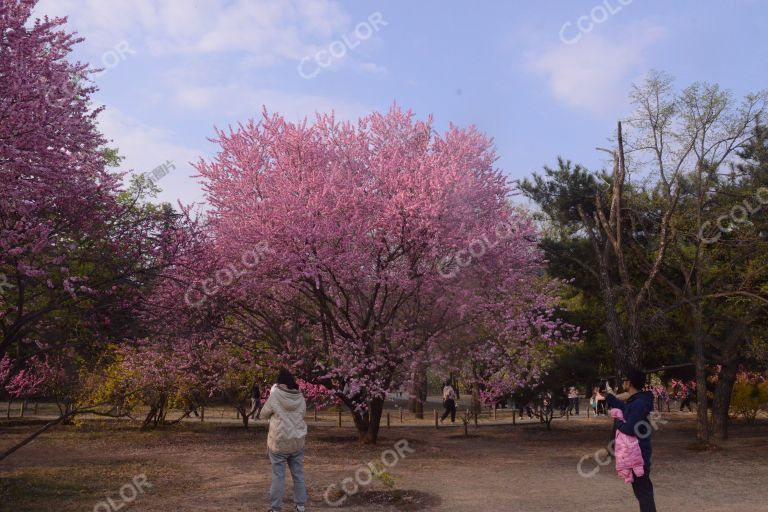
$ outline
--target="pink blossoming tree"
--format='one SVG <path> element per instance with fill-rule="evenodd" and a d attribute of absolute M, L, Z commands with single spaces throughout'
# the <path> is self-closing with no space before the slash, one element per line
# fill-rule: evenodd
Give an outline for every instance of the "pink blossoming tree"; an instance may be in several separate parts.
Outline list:
<path fill-rule="evenodd" d="M 226 280 L 227 286 L 217 287 L 216 300 L 227 308 L 226 329 L 239 331 L 243 339 L 265 340 L 277 361 L 293 367 L 304 381 L 330 389 L 351 410 L 362 442 L 376 443 L 385 393 L 400 380 L 405 380 L 414 360 L 439 356 L 452 331 L 480 320 L 494 330 L 493 337 L 466 339 L 463 348 L 468 355 L 486 351 L 494 339 L 510 364 L 491 373 L 505 372 L 517 383 L 521 367 L 534 376 L 543 347 L 555 344 L 563 337 L 553 316 L 551 291 L 543 280 L 531 220 L 509 206 L 510 187 L 494 163 L 496 159 L 491 140 L 474 129 L 451 128 L 442 136 L 435 134 L 430 121 L 416 121 L 412 114 L 395 107 L 385 114 L 374 113 L 354 123 L 337 121 L 332 115 L 318 115 L 315 123 L 290 123 L 278 115 L 264 115 L 262 119 L 216 135 L 221 150 L 215 159 L 198 163 L 209 201 L 210 257 L 220 269 L 236 264 L 255 247 L 268 247 L 257 265 Z M 461 253 L 474 255 L 469 265 L 465 258 L 456 271 L 445 271 Z M 472 248 L 486 243 L 483 253 Z"/>
<path fill-rule="evenodd" d="M 63 30 L 64 18 L 30 20 L 36 0 L 3 0 L 0 4 L 0 232 L 0 390 L 13 381 L 12 393 L 17 396 L 29 392 L 19 388 L 19 376 L 51 355 L 69 353 L 71 347 L 83 354 L 110 340 L 133 336 L 132 311 L 142 299 L 142 291 L 157 275 L 157 270 L 170 265 L 183 232 L 170 208 L 144 207 L 139 200 L 142 191 L 121 190 L 121 176 L 108 170 L 117 157 L 96 129 L 96 119 L 101 109 L 92 107 L 91 96 L 96 89 L 89 77 L 93 71 L 88 65 L 67 60 L 78 39 Z"/>

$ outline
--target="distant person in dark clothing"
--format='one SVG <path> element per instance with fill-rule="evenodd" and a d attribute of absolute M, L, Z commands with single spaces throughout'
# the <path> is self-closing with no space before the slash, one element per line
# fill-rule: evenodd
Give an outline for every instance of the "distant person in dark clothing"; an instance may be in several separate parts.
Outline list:
<path fill-rule="evenodd" d="M 259 419 L 262 407 L 261 397 L 261 393 L 259 385 L 255 380 L 251 390 L 251 397 L 252 405 L 251 410 L 248 415 L 249 416 L 255 419 Z"/>
<path fill-rule="evenodd" d="M 200 398 L 200 394 L 198 390 L 193 390 L 187 400 L 185 408 L 185 415 L 189 415 L 193 414 L 197 417 L 201 417 L 197 410 L 201 402 Z"/>
<path fill-rule="evenodd" d="M 445 420 L 450 414 L 451 417 L 451 422 L 455 424 L 456 412 L 456 393 L 454 389 L 451 384 L 451 380 L 447 380 L 445 384 L 443 391 L 443 398 L 444 412 L 441 418 L 441 422 Z"/>
<path fill-rule="evenodd" d="M 558 395 L 558 399 L 560 414 L 561 417 L 566 415 L 568 408 L 569 404 L 567 387 L 563 387 Z"/>
<path fill-rule="evenodd" d="M 653 393 L 649 391 L 640 391 L 645 385 L 645 374 L 638 369 L 630 369 L 623 383 L 623 387 L 630 394 L 626 402 L 616 398 L 609 386 L 606 399 L 609 407 L 620 409 L 623 414 L 624 420 L 617 423 L 618 430 L 624 434 L 637 438 L 641 451 L 644 464 L 644 474 L 638 477 L 633 471 L 634 478 L 632 484 L 633 490 L 640 506 L 640 512 L 656 512 L 653 488 L 650 478 L 652 448 L 651 447 L 651 434 L 652 428 L 648 419 L 650 414 L 654 409 Z"/>
<path fill-rule="evenodd" d="M 686 406 L 688 408 L 689 412 L 693 412 L 692 411 L 691 403 L 693 394 L 692 388 L 690 385 L 686 385 L 684 392 L 684 399 L 681 401 L 680 410 L 682 412 Z"/>

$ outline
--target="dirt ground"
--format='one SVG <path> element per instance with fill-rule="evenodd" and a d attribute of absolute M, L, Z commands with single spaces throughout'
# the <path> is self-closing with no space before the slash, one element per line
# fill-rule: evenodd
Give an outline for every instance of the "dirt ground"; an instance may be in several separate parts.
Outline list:
<path fill-rule="evenodd" d="M 632 489 L 618 478 L 611 463 L 585 479 L 576 469 L 581 459 L 606 446 L 610 436 L 610 421 L 604 417 L 572 421 L 556 420 L 549 433 L 539 424 L 469 427 L 470 438 L 463 438 L 461 428 L 395 427 L 383 430 L 379 446 L 361 446 L 355 441 L 353 429 L 310 425 L 305 463 L 310 492 L 309 510 L 332 510 L 323 497 L 330 485 L 359 474 L 364 483 L 367 479 L 365 464 L 385 456 L 385 461 L 393 464 L 397 441 L 406 440 L 413 451 L 401 450 L 401 456 L 387 474 L 395 479 L 394 490 L 387 491 L 380 477 L 346 500 L 341 509 L 349 511 L 419 510 L 463 512 L 481 511 L 636 511 Z M 47 433 L 0 464 L 0 511 L 15 511 L 240 511 L 267 510 L 270 468 L 266 454 L 266 432 L 263 424 L 249 429 L 218 424 L 187 424 L 158 431 L 140 433 L 134 425 L 113 423 L 62 427 Z M 690 449 L 694 432 L 693 415 L 672 413 L 654 434 L 653 477 L 659 511 L 689 512 L 768 511 L 768 420 L 754 426 L 734 425 L 731 439 L 716 451 L 703 452 Z M 0 448 L 7 447 L 33 427 L 27 426 L 0 426 Z M 598 467 L 593 458 L 585 458 L 582 469 L 585 474 Z M 142 474 L 147 478 L 138 493 L 132 481 Z M 289 483 L 285 511 L 292 507 Z M 328 495 L 332 502 L 337 496 L 333 487 Z"/>

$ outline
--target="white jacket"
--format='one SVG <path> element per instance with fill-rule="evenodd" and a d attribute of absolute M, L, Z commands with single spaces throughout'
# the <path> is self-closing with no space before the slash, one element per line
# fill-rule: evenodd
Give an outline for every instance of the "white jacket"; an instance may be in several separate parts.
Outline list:
<path fill-rule="evenodd" d="M 306 403 L 304 398 L 300 391 L 290 389 L 283 385 L 279 385 L 270 395 L 261 412 L 261 416 L 269 419 L 269 431 L 267 443 L 270 452 L 284 454 L 291 454 L 303 449 L 307 432 L 307 426 L 305 421 Z"/>

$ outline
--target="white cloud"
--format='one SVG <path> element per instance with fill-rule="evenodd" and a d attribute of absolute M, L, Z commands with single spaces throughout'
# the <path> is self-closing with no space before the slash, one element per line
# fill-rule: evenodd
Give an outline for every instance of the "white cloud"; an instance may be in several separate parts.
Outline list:
<path fill-rule="evenodd" d="M 208 0 L 204 6 L 196 6 L 185 0 L 131 0 L 41 0 L 34 11 L 36 16 L 47 15 L 69 16 L 69 26 L 87 39 L 90 47 L 105 52 L 123 39 L 154 54 L 199 54 L 236 51 L 245 52 L 253 62 L 270 63 L 279 59 L 299 59 L 346 29 L 349 24 L 349 18 L 334 0 Z"/>
<path fill-rule="evenodd" d="M 586 110 L 599 115 L 610 111 L 622 104 L 627 96 L 629 82 L 644 73 L 646 51 L 655 43 L 664 37 L 665 33 L 661 27 L 653 25 L 641 25 L 621 32 L 609 38 L 604 35 L 595 33 L 586 34 L 575 44 L 560 44 L 540 52 L 531 53 L 526 60 L 527 67 L 534 73 L 546 80 L 553 96 L 573 108 Z"/>
<path fill-rule="evenodd" d="M 364 62 L 359 65 L 359 69 L 364 72 L 375 75 L 386 75 L 388 71 L 386 67 L 372 62 Z"/>
<path fill-rule="evenodd" d="M 142 173 L 151 171 L 165 162 L 171 161 L 175 167 L 165 176 L 158 180 L 157 184 L 162 190 L 157 199 L 161 201 L 166 201 L 176 206 L 179 199 L 186 204 L 193 202 L 202 202 L 204 197 L 196 178 L 191 177 L 197 173 L 190 163 L 196 163 L 200 156 L 204 156 L 200 150 L 181 145 L 173 141 L 174 133 L 165 129 L 145 125 L 116 109 L 108 107 L 99 116 L 99 129 L 111 141 L 110 146 L 115 146 L 124 158 L 119 170 Z"/>
<path fill-rule="evenodd" d="M 77 48 L 98 66 L 100 61 L 91 57 L 105 54 L 124 41 L 138 54 L 130 56 L 130 66 L 109 70 L 108 81 L 104 80 L 98 97 L 108 104 L 132 105 L 131 114 L 109 107 L 99 116 L 100 129 L 125 158 L 120 170 L 149 171 L 170 160 L 176 167 L 158 182 L 161 192 L 158 199 L 176 204 L 178 198 L 186 203 L 203 201 L 204 197 L 191 163 L 215 150 L 206 139 L 199 139 L 199 149 L 178 143 L 181 132 L 190 137 L 190 126 L 178 126 L 178 132 L 158 127 L 159 114 L 180 107 L 186 110 L 184 119 L 196 119 L 207 128 L 216 125 L 223 128 L 232 123 L 260 117 L 263 106 L 271 113 L 278 112 L 290 120 L 313 119 L 316 112 L 335 112 L 338 119 L 353 120 L 374 110 L 371 106 L 312 93 L 282 91 L 271 85 L 253 86 L 253 64 L 266 65 L 300 59 L 321 49 L 353 30 L 350 19 L 335 0 L 209 0 L 197 3 L 178 0 L 40 0 L 34 15 L 69 16 L 68 29 L 77 31 L 87 42 Z M 359 67 L 363 72 L 382 73 L 385 69 L 369 63 Z"/>

